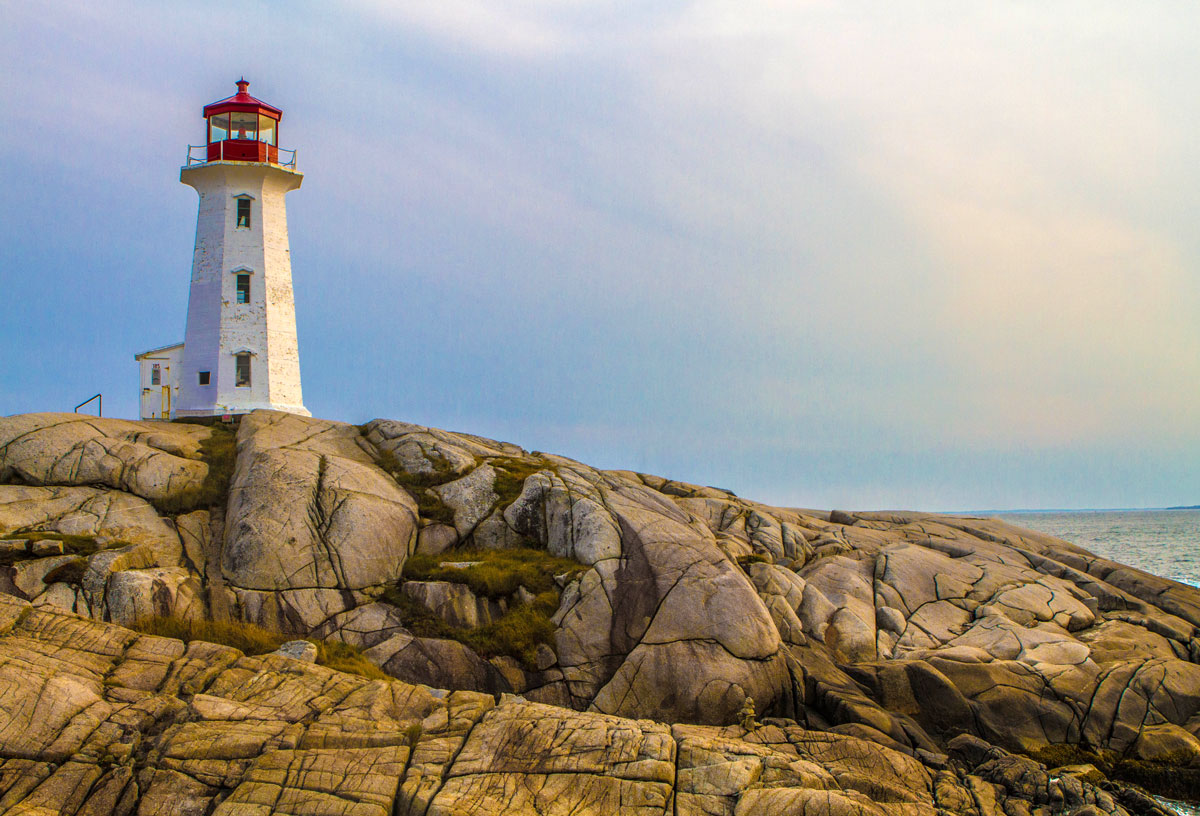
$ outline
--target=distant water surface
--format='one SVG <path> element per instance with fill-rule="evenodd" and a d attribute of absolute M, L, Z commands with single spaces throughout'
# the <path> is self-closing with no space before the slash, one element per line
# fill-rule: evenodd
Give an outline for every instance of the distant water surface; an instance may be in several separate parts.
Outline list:
<path fill-rule="evenodd" d="M 1098 554 L 1151 573 L 1200 587 L 1200 510 L 1107 510 L 1103 511 L 1051 511 L 995 514 L 1003 520 L 1066 540 Z M 1200 816 L 1199 806 L 1159 798 L 1159 802 L 1182 816 Z"/>
<path fill-rule="evenodd" d="M 1200 510 L 1106 510 L 1102 511 L 1048 511 L 995 514 L 1003 520 L 1066 540 L 1105 557 L 1139 568 L 1157 575 L 1200 587 Z"/>

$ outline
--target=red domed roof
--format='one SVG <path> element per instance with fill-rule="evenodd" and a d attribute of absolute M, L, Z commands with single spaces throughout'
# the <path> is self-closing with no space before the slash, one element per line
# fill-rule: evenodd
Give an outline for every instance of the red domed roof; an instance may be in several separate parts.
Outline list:
<path fill-rule="evenodd" d="M 238 92 L 234 95 L 222 100 L 210 104 L 204 107 L 203 116 L 207 117 L 215 114 L 229 112 L 254 112 L 261 113 L 277 120 L 281 120 L 282 116 L 281 110 L 257 99 L 246 92 L 250 83 L 243 78 L 237 81 Z"/>

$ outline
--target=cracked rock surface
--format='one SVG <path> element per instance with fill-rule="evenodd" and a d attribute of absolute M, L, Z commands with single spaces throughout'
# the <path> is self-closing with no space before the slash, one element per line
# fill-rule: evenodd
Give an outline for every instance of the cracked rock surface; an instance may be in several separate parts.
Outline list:
<path fill-rule="evenodd" d="M 627 471 L 607 471 L 495 440 L 381 419 L 360 426 L 261 410 L 240 419 L 228 491 L 211 505 L 194 504 L 208 472 L 208 427 L 44 414 L 0 418 L 0 596 L 9 619 L 0 654 L 1 811 L 36 813 L 55 797 L 61 812 L 282 813 L 357 813 L 690 812 L 701 813 L 1141 813 L 1104 790 L 1033 772 L 1022 755 L 1062 743 L 1179 769 L 1200 770 L 1200 592 L 994 519 L 914 513 L 852 513 L 766 506 L 724 491 Z M 419 607 L 456 632 L 493 626 L 534 597 L 523 588 L 502 598 L 474 594 L 464 583 L 406 577 L 408 559 L 512 548 L 541 551 L 580 565 L 556 583 L 551 637 L 525 662 L 410 630 L 405 605 Z M 226 647 L 153 638 L 117 628 L 149 615 L 241 620 L 302 637 L 345 641 L 398 681 L 373 683 L 279 656 L 245 657 Z M 765 725 L 747 734 L 734 724 L 748 697 Z"/>
<path fill-rule="evenodd" d="M 1164 813 L 1147 800 L 1131 811 L 1112 793 L 964 735 L 951 744 L 954 760 L 942 755 L 929 763 L 854 736 L 804 728 L 793 721 L 769 721 L 748 732 L 737 726 L 671 725 L 464 691 L 446 692 L 398 681 L 369 680 L 280 655 L 246 657 L 232 648 L 151 636 L 0 595 L 0 810 L 7 814 L 238 814 L 345 814 L 349 816 L 625 813 L 668 816 L 805 813 L 853 816 L 1092 814 Z"/>

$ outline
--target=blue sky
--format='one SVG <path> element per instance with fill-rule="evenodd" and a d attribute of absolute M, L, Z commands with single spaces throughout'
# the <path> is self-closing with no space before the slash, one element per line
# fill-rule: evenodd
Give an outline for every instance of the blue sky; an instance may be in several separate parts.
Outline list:
<path fill-rule="evenodd" d="M 108 415 L 136 414 L 136 352 L 182 339 L 196 210 L 195 192 L 177 182 L 186 146 L 203 138 L 201 106 L 230 94 L 243 73 L 256 96 L 284 109 L 281 145 L 297 148 L 305 185 L 288 199 L 305 402 L 314 415 L 356 422 L 380 416 L 484 434 L 596 464 L 655 472 L 794 507 L 934 509 L 1147 506 L 1200 502 L 1200 101 L 1199 7 L 1189 3 L 773 3 L 436 0 L 400 3 L 4 3 L 0 17 L 0 414 L 66 409 L 101 390 Z"/>

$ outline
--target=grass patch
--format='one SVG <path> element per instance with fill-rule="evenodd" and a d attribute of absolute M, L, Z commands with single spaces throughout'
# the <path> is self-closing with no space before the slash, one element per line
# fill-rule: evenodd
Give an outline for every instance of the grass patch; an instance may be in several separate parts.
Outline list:
<path fill-rule="evenodd" d="M 236 460 L 236 433 L 226 425 L 212 425 L 210 436 L 200 443 L 201 455 L 209 470 L 202 484 L 196 500 L 196 507 L 210 507 L 222 505 L 226 499 Z"/>
<path fill-rule="evenodd" d="M 78 556 L 85 559 L 89 556 L 104 549 L 113 549 L 129 546 L 129 542 L 122 540 L 114 540 L 103 545 L 95 536 L 71 534 L 43 531 L 23 531 L 0 535 L 0 538 L 11 540 L 23 540 L 27 542 L 24 551 L 10 550 L 0 552 L 0 564 L 5 566 L 39 557 L 34 555 L 31 548 L 34 541 L 47 540 L 61 541 L 63 545 L 63 554 Z"/>
<path fill-rule="evenodd" d="M 425 455 L 432 468 L 432 472 L 414 472 L 406 470 L 390 449 L 381 449 L 377 461 L 378 466 L 393 477 L 399 484 L 414 492 L 430 487 L 441 485 L 458 478 L 458 474 L 451 463 L 435 451 L 425 451 Z"/>
<path fill-rule="evenodd" d="M 455 514 L 453 508 L 446 504 L 436 492 L 427 488 L 414 495 L 417 501 L 419 516 L 449 526 L 454 526 Z"/>
<path fill-rule="evenodd" d="M 399 608 L 404 625 L 414 636 L 456 640 L 483 657 L 508 656 L 517 660 L 530 670 L 535 670 L 538 644 L 554 645 L 554 626 L 550 619 L 557 610 L 560 595 L 553 589 L 538 594 L 530 604 L 516 604 L 499 619 L 487 625 L 472 629 L 460 629 L 450 625 L 396 588 L 391 588 L 381 599 Z"/>
<path fill-rule="evenodd" d="M 377 459 L 377 465 L 387 473 L 416 500 L 420 517 L 451 526 L 454 524 L 454 511 L 441 498 L 437 493 L 428 488 L 442 485 L 459 477 L 452 465 L 435 451 L 426 452 L 426 457 L 432 466 L 432 473 L 416 473 L 408 471 L 404 468 L 391 450 L 381 449 Z"/>
<path fill-rule="evenodd" d="M 235 648 L 247 655 L 258 655 L 275 651 L 281 644 L 296 638 L 252 624 L 234 621 L 188 620 L 175 617 L 154 616 L 136 621 L 128 627 L 146 634 L 179 639 L 186 643 L 195 640 L 214 643 Z"/>
<path fill-rule="evenodd" d="M 397 585 L 388 588 L 380 599 L 397 608 L 401 615 L 404 627 L 417 637 L 459 640 L 457 635 L 463 631 L 451 626 L 442 619 L 431 612 L 424 606 L 409 596 L 403 593 Z"/>
<path fill-rule="evenodd" d="M 208 471 L 200 486 L 180 494 L 155 500 L 151 502 L 160 513 L 173 514 L 223 505 L 226 499 L 236 460 L 236 430 L 223 423 L 198 422 L 193 420 L 210 418 L 188 418 L 174 421 L 204 425 L 210 429 L 210 435 L 199 442 L 201 460 L 208 466 Z"/>
<path fill-rule="evenodd" d="M 770 560 L 766 557 L 757 553 L 752 553 L 736 557 L 736 560 L 738 565 L 743 569 L 754 563 L 770 563 Z"/>
<path fill-rule="evenodd" d="M 487 460 L 496 473 L 494 489 L 499 498 L 498 508 L 504 510 L 517 499 L 523 490 L 525 481 L 529 476 L 544 470 L 553 470 L 552 464 L 539 458 L 494 457 Z"/>
<path fill-rule="evenodd" d="M 539 643 L 553 647 L 554 624 L 550 620 L 557 608 L 558 593 L 545 593 L 552 599 L 550 603 L 535 601 L 530 604 L 521 604 L 512 608 L 498 620 L 485 626 L 463 632 L 459 640 L 483 657 L 508 656 L 521 662 L 528 669 L 536 669 L 536 651 Z"/>
<path fill-rule="evenodd" d="M 178 639 L 186 643 L 194 640 L 215 643 L 235 648 L 247 655 L 260 655 L 273 652 L 284 643 L 298 638 L 252 624 L 234 621 L 188 620 L 172 617 L 151 617 L 135 621 L 128 628 L 147 634 Z M 338 641 L 327 642 L 309 639 L 318 648 L 317 664 L 336 670 L 375 679 L 389 679 L 389 677 L 362 655 L 361 651 L 354 647 Z"/>
<path fill-rule="evenodd" d="M 403 572 L 406 580 L 438 580 L 467 585 L 477 596 L 496 599 L 509 596 L 522 586 L 534 595 L 556 589 L 554 577 L 565 573 L 571 578 L 587 569 L 584 565 L 572 560 L 551 555 L 543 550 L 528 548 L 516 548 L 500 550 L 451 550 L 435 556 L 413 555 L 405 563 Z M 444 566 L 448 562 L 480 562 L 472 566 L 463 568 Z"/>
<path fill-rule="evenodd" d="M 388 680 L 392 678 L 363 656 L 360 650 L 350 645 L 340 641 L 314 641 L 318 649 L 317 663 L 338 671 L 362 676 L 372 679 L 381 679 Z"/>

